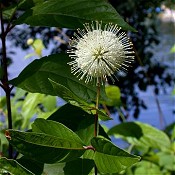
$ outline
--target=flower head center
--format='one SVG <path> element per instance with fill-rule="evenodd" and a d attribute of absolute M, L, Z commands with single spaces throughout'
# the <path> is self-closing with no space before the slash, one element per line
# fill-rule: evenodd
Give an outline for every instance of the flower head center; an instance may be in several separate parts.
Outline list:
<path fill-rule="evenodd" d="M 94 49 L 92 56 L 94 60 L 98 60 L 98 61 L 103 57 L 105 52 L 103 48 L 102 47 L 98 47 L 100 48 Z"/>

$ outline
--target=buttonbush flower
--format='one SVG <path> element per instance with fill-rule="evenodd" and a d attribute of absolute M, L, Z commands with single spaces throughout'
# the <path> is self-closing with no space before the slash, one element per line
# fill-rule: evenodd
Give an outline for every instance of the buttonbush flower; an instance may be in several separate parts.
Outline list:
<path fill-rule="evenodd" d="M 129 39 L 124 32 L 119 32 L 120 28 L 115 24 L 110 23 L 102 26 L 102 22 L 92 22 L 92 24 L 88 23 L 84 24 L 85 29 L 82 30 L 80 29 L 77 30 L 70 42 L 71 49 L 67 51 L 69 55 L 73 60 L 67 64 L 71 65 L 71 72 L 79 77 L 80 80 L 85 78 L 85 82 L 87 83 L 91 81 L 95 78 L 97 81 L 97 83 L 106 81 L 109 76 L 114 82 L 113 76 L 115 77 L 114 73 L 121 70 L 126 71 L 130 63 L 134 60 L 134 56 L 132 48 L 132 44 Z"/>

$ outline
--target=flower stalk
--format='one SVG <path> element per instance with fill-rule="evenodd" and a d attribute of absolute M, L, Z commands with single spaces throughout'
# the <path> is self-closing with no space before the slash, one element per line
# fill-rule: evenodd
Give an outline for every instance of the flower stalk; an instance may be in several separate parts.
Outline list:
<path fill-rule="evenodd" d="M 100 94 L 100 82 L 98 82 L 97 86 L 97 90 L 96 103 L 96 107 L 95 105 L 96 109 L 95 117 L 94 126 L 94 136 L 97 137 L 98 135 L 99 128 L 98 115 L 99 102 Z M 95 175 L 99 174 L 98 173 L 98 171 L 96 165 L 95 165 L 94 169 Z"/>

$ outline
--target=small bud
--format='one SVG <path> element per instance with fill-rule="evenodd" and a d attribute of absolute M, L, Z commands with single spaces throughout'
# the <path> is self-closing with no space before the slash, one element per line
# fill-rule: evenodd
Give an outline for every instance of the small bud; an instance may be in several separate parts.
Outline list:
<path fill-rule="evenodd" d="M 32 45 L 34 41 L 32 38 L 29 38 L 27 41 L 27 45 Z"/>

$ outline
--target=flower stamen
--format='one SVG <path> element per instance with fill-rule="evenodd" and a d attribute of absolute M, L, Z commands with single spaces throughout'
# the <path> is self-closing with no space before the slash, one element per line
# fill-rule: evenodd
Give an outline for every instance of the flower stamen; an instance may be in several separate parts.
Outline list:
<path fill-rule="evenodd" d="M 129 39 L 124 32 L 119 33 L 121 28 L 111 23 L 104 25 L 104 29 L 102 31 L 102 22 L 95 21 L 95 26 L 93 22 L 91 24 L 87 23 L 84 24 L 85 29 L 83 30 L 77 29 L 77 33 L 75 33 L 70 43 L 72 49 L 68 50 L 68 55 L 74 60 L 67 64 L 71 65 L 71 72 L 75 75 L 81 80 L 85 77 L 85 82 L 87 83 L 91 81 L 95 78 L 97 81 L 97 83 L 104 83 L 100 80 L 105 80 L 109 77 L 114 80 L 112 77 L 115 72 L 120 70 L 127 71 L 127 67 L 133 62 L 134 58 L 134 53 L 132 49 L 132 44 Z M 115 75 L 114 76 L 116 79 Z"/>

